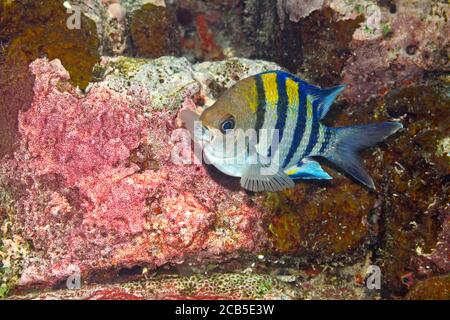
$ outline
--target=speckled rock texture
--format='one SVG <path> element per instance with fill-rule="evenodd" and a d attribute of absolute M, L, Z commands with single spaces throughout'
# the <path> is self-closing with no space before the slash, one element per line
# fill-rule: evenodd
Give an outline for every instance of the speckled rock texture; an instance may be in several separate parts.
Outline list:
<path fill-rule="evenodd" d="M 276 299 L 287 300 L 296 298 L 296 292 L 285 283 L 276 278 L 269 275 L 221 273 L 223 274 L 183 276 L 160 276 L 152 279 L 135 282 L 131 282 L 119 285 L 101 285 L 87 286 L 80 290 L 62 290 L 39 294 L 32 294 L 25 296 L 11 297 L 11 299 L 36 299 L 40 300 L 53 299 L 111 300 L 141 300 L 148 299 L 171 300 L 201 300 L 210 299 L 214 300 L 237 299 Z"/>
<path fill-rule="evenodd" d="M 188 0 L 167 2 L 160 0 L 137 1 L 125 0 L 120 1 L 78 0 L 70 3 L 82 10 L 83 28 L 89 26 L 90 32 L 79 35 L 75 32 L 65 35 L 72 37 L 71 45 L 77 45 L 78 38 L 94 38 L 86 49 L 79 46 L 78 50 L 66 50 L 75 53 L 88 49 L 88 56 L 93 58 L 76 62 L 66 51 L 59 52 L 45 42 L 57 43 L 61 40 L 43 37 L 34 30 L 33 41 L 28 45 L 35 58 L 43 51 L 49 52 L 50 58 L 60 55 L 64 66 L 71 72 L 73 81 L 85 86 L 90 77 L 89 70 L 96 57 L 92 49 L 97 49 L 100 55 L 123 55 L 152 58 L 168 55 L 183 55 L 192 62 L 207 60 L 216 60 L 236 56 L 274 61 L 293 72 L 300 72 L 309 79 L 323 86 L 331 86 L 344 81 L 354 89 L 345 91 L 343 99 L 355 104 L 386 93 L 391 88 L 406 86 L 420 79 L 429 71 L 438 72 L 448 71 L 450 67 L 448 34 L 450 30 L 447 20 L 450 12 L 449 5 L 442 1 L 392 0 L 381 1 L 361 0 L 347 1 L 341 0 L 309 1 L 285 0 L 274 1 L 268 0 L 192 1 Z M 6 6 L 4 23 L 6 31 L 14 29 L 14 23 L 7 16 L 22 12 L 22 21 L 34 21 L 34 17 L 21 9 L 28 5 L 14 2 L 13 6 Z M 58 21 L 65 21 L 60 17 L 66 13 L 61 1 L 55 1 L 54 7 L 59 16 Z M 42 12 L 37 1 L 34 12 L 45 16 L 50 7 Z M 18 46 L 11 44 L 12 51 Z M 61 35 L 66 34 L 62 26 Z M 51 21 L 47 26 L 53 29 Z"/>
<path fill-rule="evenodd" d="M 450 67 L 448 35 L 450 31 L 448 20 L 450 9 L 448 4 L 441 1 L 416 1 L 412 0 L 380 1 L 357 0 L 353 1 L 336 0 L 322 1 L 285 1 L 279 0 L 274 10 L 271 1 L 262 1 L 260 13 L 251 0 L 245 2 L 258 13 L 249 16 L 249 22 L 259 18 L 260 24 L 249 24 L 250 33 L 257 29 L 266 30 L 260 37 L 255 39 L 258 50 L 256 57 L 269 58 L 294 71 L 301 71 L 307 76 L 323 85 L 330 85 L 342 82 L 349 84 L 354 89 L 346 91 L 343 95 L 346 100 L 356 104 L 385 93 L 394 87 L 406 86 L 419 79 L 428 71 L 448 71 Z M 266 21 L 278 20 L 281 25 L 281 32 L 277 25 L 271 27 Z M 273 45 L 286 49 L 273 50 Z M 336 76 L 330 79 L 330 73 Z"/>
<path fill-rule="evenodd" d="M 274 274 L 265 274 L 249 272 L 226 272 L 190 275 L 159 275 L 137 281 L 114 284 L 88 285 L 83 284 L 78 290 L 61 290 L 45 291 L 11 296 L 7 299 L 34 299 L 38 300 L 55 299 L 111 300 L 138 300 L 151 299 L 174 300 L 207 300 L 250 299 L 255 300 L 332 299 L 340 300 L 347 299 L 380 299 L 376 292 L 367 290 L 362 280 L 365 266 L 361 264 L 341 268 L 335 268 L 335 271 L 326 271 L 308 270 L 304 271 L 283 269 L 275 270 Z"/>

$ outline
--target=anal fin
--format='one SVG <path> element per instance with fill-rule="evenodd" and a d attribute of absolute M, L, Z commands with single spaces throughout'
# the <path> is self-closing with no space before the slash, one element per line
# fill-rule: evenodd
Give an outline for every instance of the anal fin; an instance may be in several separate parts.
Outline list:
<path fill-rule="evenodd" d="M 295 185 L 294 181 L 284 172 L 281 170 L 277 170 L 277 172 L 270 174 L 265 174 L 265 168 L 260 164 L 251 164 L 244 173 L 240 181 L 242 188 L 255 192 L 268 191 L 280 191 L 289 188 L 293 188 Z"/>
<path fill-rule="evenodd" d="M 333 178 L 326 172 L 325 172 L 319 163 L 313 160 L 309 159 L 304 159 L 298 164 L 285 170 L 286 174 L 293 180 L 304 179 L 323 179 L 328 180 Z"/>

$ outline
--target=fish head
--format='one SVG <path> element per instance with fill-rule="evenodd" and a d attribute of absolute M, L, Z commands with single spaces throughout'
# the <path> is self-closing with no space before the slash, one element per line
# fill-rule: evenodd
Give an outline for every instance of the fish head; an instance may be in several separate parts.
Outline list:
<path fill-rule="evenodd" d="M 183 110 L 182 117 L 194 140 L 199 143 L 204 153 L 206 160 L 224 173 L 233 176 L 240 176 L 248 164 L 246 162 L 247 159 L 248 129 L 254 129 L 256 121 L 256 107 L 258 100 L 255 81 L 253 77 L 249 77 L 238 82 L 232 87 L 223 93 L 221 97 L 211 106 L 203 110 L 199 116 L 190 110 Z"/>
<path fill-rule="evenodd" d="M 228 130 L 239 129 L 246 130 L 255 128 L 256 120 L 256 107 L 258 100 L 256 93 L 256 87 L 255 80 L 251 77 L 240 81 L 227 91 L 211 106 L 203 111 L 200 117 L 200 120 L 204 126 L 210 129 L 218 129 L 223 135 Z"/>
<path fill-rule="evenodd" d="M 245 147 L 238 148 L 239 137 L 237 136 L 239 132 L 232 129 L 222 132 L 216 127 L 219 125 L 202 125 L 209 120 L 216 121 L 208 118 L 204 122 L 200 121 L 200 115 L 191 107 L 183 107 L 179 114 L 179 118 L 184 126 L 189 132 L 191 137 L 195 144 L 199 146 L 203 150 L 204 160 L 213 165 L 222 172 L 231 176 L 241 176 L 245 167 L 241 165 L 239 159 L 246 155 L 241 152 Z M 201 113 L 205 118 L 205 112 Z M 211 117 L 215 114 L 210 113 Z M 221 115 L 225 118 L 225 114 Z"/>
<path fill-rule="evenodd" d="M 247 165 L 247 145 L 249 141 L 246 137 L 247 130 L 252 128 L 253 114 L 250 109 L 247 110 L 237 103 L 228 94 L 218 99 L 215 104 L 203 111 L 200 117 L 201 125 L 205 133 L 204 136 L 208 135 L 209 141 L 204 144 L 203 150 L 207 160 L 224 173 L 233 176 L 241 176 Z"/>
<path fill-rule="evenodd" d="M 224 135 L 233 130 L 241 126 L 240 115 L 231 108 L 219 100 L 215 104 L 208 108 L 203 111 L 200 117 L 201 124 L 206 128 L 213 131 L 216 131 L 216 134 Z"/>

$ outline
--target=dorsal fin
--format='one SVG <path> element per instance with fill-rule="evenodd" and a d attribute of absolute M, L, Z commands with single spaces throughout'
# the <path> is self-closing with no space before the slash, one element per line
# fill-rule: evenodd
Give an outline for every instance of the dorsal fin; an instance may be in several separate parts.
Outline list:
<path fill-rule="evenodd" d="M 319 120 L 322 120 L 327 114 L 330 109 L 331 105 L 341 91 L 344 90 L 347 85 L 344 84 L 339 86 L 323 89 L 316 87 L 311 86 L 307 92 L 312 95 L 317 102 L 317 109 Z"/>
<path fill-rule="evenodd" d="M 333 102 L 339 93 L 345 89 L 346 85 L 341 85 L 329 88 L 324 89 L 316 87 L 311 86 L 307 92 L 312 95 L 317 100 L 317 110 L 320 121 L 325 117 L 329 110 Z"/>

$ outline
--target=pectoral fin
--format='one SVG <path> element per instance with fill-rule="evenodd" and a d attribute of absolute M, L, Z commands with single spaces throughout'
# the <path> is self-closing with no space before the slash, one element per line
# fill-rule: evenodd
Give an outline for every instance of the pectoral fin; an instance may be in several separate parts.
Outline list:
<path fill-rule="evenodd" d="M 328 173 L 323 170 L 319 163 L 313 160 L 308 159 L 304 159 L 298 164 L 285 170 L 286 174 L 293 180 L 304 179 L 333 179 Z"/>

